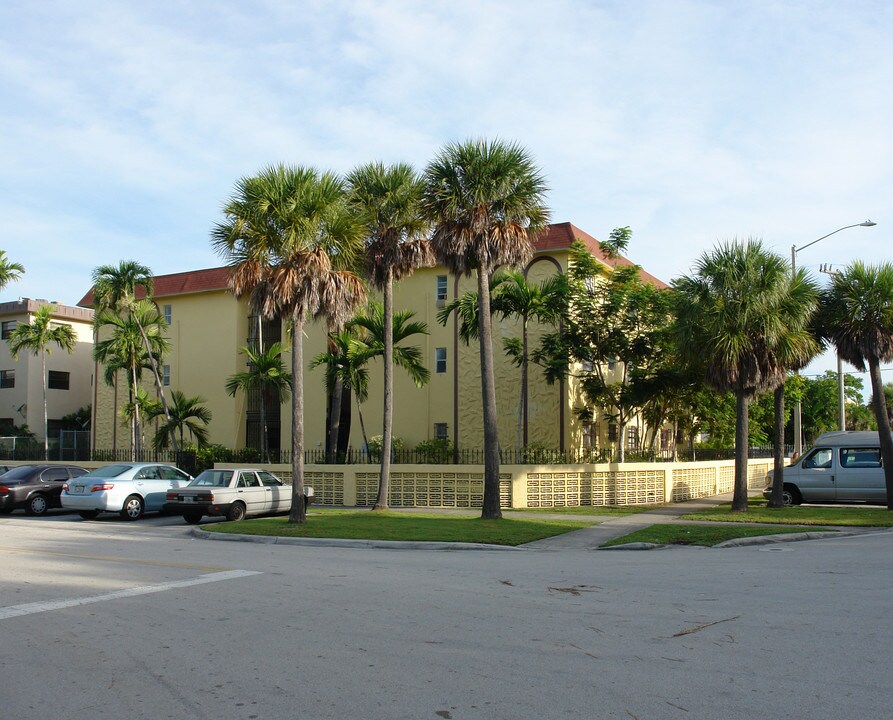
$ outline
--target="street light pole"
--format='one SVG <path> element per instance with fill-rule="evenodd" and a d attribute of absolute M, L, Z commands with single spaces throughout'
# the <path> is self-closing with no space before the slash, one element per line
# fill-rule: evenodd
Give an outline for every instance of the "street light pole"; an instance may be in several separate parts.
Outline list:
<path fill-rule="evenodd" d="M 844 230 L 856 227 L 872 227 L 878 224 L 870 220 L 845 226 L 801 246 L 791 245 L 791 259 L 792 277 L 796 277 L 796 257 L 797 253 L 831 236 Z M 802 410 L 801 403 L 798 399 L 795 405 L 793 418 L 794 444 L 793 453 L 798 456 L 802 453 Z M 845 430 L 845 424 L 843 400 L 843 385 L 842 362 L 838 353 L 839 426 L 841 430 Z"/>

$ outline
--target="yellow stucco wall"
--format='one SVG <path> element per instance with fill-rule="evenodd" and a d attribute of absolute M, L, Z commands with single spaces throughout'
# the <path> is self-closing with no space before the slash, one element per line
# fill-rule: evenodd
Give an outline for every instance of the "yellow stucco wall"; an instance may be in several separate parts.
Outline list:
<path fill-rule="evenodd" d="M 435 424 L 446 423 L 449 439 L 462 449 L 480 449 L 482 441 L 482 415 L 479 348 L 476 340 L 466 346 L 458 338 L 453 318 L 444 327 L 437 322 L 438 303 L 436 297 L 438 275 L 447 277 L 448 300 L 477 289 L 475 276 L 456 278 L 440 267 L 422 269 L 395 285 L 394 310 L 414 309 L 414 320 L 426 323 L 430 334 L 411 338 L 407 344 L 418 345 L 432 376 L 427 386 L 418 389 L 400 367 L 395 368 L 394 432 L 410 450 L 420 442 L 435 437 Z M 245 357 L 238 352 L 250 335 L 247 304 L 222 290 L 155 298 L 160 308 L 170 304 L 172 322 L 169 331 L 172 350 L 163 363 L 171 366 L 171 388 L 203 397 L 214 418 L 209 429 L 212 442 L 235 448 L 245 445 L 246 399 L 241 391 L 234 399 L 224 392 L 226 377 L 245 369 Z M 575 379 L 547 386 L 541 369 L 532 363 L 529 370 L 527 443 L 552 448 L 579 449 L 582 444 L 582 429 L 573 409 L 585 404 Z M 520 320 L 494 318 L 493 348 L 497 387 L 498 430 L 502 448 L 517 447 L 521 373 L 504 355 L 503 338 L 521 335 Z M 323 368 L 309 369 L 314 357 L 325 351 L 325 325 L 310 322 L 304 328 L 305 449 L 322 452 L 325 442 L 326 399 Z M 115 390 L 100 382 L 96 389 L 96 449 L 129 447 L 129 429 L 114 420 Z M 369 438 L 382 433 L 382 360 L 378 358 L 369 363 L 369 396 L 361 409 Z M 552 251 L 537 255 L 528 270 L 528 281 L 538 282 L 567 267 L 568 252 Z M 291 447 L 291 403 L 281 405 L 281 448 Z M 363 443 L 357 407 L 353 402 L 350 447 L 359 450 Z M 535 349 L 543 332 L 552 330 L 531 322 L 528 331 L 528 346 Z M 438 348 L 446 348 L 446 372 L 436 373 L 435 355 Z M 291 366 L 291 340 L 283 329 L 284 364 Z M 126 402 L 126 384 L 121 380 L 117 406 Z M 149 372 L 144 377 L 145 387 L 154 393 Z M 605 443 L 608 423 L 599 422 Z"/>

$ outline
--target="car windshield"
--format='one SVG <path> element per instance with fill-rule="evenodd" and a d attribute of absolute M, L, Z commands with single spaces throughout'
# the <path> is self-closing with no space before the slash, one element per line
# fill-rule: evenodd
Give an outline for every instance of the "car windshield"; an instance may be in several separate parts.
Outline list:
<path fill-rule="evenodd" d="M 35 466 L 20 466 L 10 470 L 3 475 L 3 479 L 6 481 L 11 480 L 16 480 L 25 479 L 31 476 L 35 471 Z"/>
<path fill-rule="evenodd" d="M 95 477 L 104 478 L 116 477 L 130 470 L 134 466 L 121 464 L 116 464 L 98 468 L 81 477 L 82 479 L 86 479 Z"/>
<path fill-rule="evenodd" d="M 201 486 L 224 487 L 228 486 L 232 478 L 233 474 L 233 470 L 206 470 L 197 476 L 190 484 L 192 486 Z"/>

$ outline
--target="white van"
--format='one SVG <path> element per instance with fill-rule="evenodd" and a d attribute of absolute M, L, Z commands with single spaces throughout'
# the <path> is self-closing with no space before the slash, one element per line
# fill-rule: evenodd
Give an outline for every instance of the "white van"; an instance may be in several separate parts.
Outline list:
<path fill-rule="evenodd" d="M 878 432 L 838 431 L 820 435 L 810 450 L 784 470 L 783 496 L 786 505 L 795 505 L 805 502 L 855 502 L 886 503 L 886 492 L 884 471 L 881 458 Z M 767 499 L 771 496 L 773 471 L 767 474 L 767 486 L 762 493 Z"/>

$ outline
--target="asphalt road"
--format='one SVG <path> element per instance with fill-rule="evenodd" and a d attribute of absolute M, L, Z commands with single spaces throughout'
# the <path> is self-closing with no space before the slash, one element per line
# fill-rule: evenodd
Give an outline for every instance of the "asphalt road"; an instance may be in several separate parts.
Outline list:
<path fill-rule="evenodd" d="M 110 516 L 92 522 L 58 512 L 45 519 L 11 515 L 0 518 L 0 687 L 0 718 L 23 720 L 79 720 L 103 718 L 316 719 L 616 718 L 620 719 L 893 718 L 891 583 L 893 575 L 893 533 L 721 550 L 678 548 L 656 551 L 529 550 L 524 552 L 391 550 L 266 545 L 196 540 L 179 518 L 148 518 L 132 524 Z"/>

